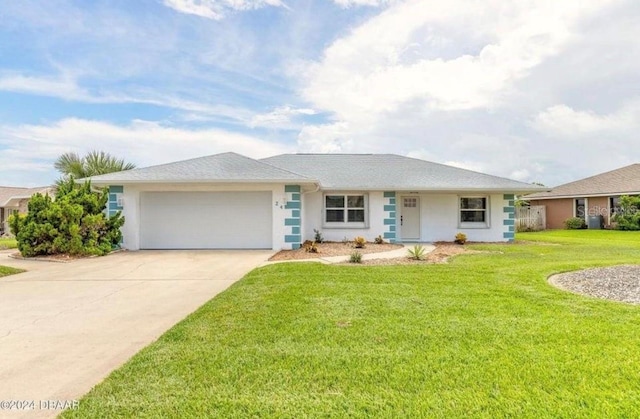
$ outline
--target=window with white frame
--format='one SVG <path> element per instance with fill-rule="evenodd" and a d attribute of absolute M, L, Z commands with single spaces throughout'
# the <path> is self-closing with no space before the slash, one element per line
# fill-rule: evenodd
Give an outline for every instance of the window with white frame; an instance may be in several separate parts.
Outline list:
<path fill-rule="evenodd" d="M 367 218 L 367 196 L 364 194 L 326 194 L 324 197 L 324 219 L 325 227 L 365 227 Z"/>
<path fill-rule="evenodd" d="M 489 196 L 463 196 L 459 198 L 459 221 L 460 227 L 489 227 Z"/>

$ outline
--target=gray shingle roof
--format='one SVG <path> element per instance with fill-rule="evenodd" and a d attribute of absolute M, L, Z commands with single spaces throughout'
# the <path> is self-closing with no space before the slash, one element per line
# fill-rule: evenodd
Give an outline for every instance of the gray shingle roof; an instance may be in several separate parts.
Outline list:
<path fill-rule="evenodd" d="M 234 153 L 224 153 L 194 159 L 91 177 L 92 182 L 96 184 L 156 183 L 187 182 L 278 182 L 319 183 L 323 189 L 366 190 L 499 191 L 519 193 L 541 191 L 540 187 L 504 178 L 484 174 L 458 168 L 392 154 L 284 154 L 260 160 L 256 160 Z"/>
<path fill-rule="evenodd" d="M 230 152 L 160 165 L 101 175 L 92 177 L 91 181 L 95 184 L 142 183 L 187 182 L 269 182 L 292 181 L 304 183 L 313 183 L 314 180 L 278 167 L 234 153 Z"/>
<path fill-rule="evenodd" d="M 539 191 L 544 188 L 534 185 L 427 161 L 390 154 L 284 154 L 260 160 L 275 166 L 311 177 L 319 180 L 323 189 L 362 190 L 425 190 L 448 191 L 501 191 L 517 193 Z"/>
<path fill-rule="evenodd" d="M 557 186 L 549 192 L 543 192 L 527 195 L 526 199 L 546 199 L 564 197 L 583 197 L 603 195 L 623 195 L 629 193 L 636 193 L 640 192 L 640 164 L 633 164 L 628 166 L 572 182 Z"/>

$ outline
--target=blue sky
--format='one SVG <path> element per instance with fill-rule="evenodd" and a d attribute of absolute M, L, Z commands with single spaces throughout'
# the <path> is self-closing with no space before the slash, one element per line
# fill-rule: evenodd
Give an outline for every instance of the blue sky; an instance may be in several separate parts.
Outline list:
<path fill-rule="evenodd" d="M 259 157 L 285 152 L 386 152 L 407 155 L 521 180 L 542 182 L 551 186 L 640 161 L 637 135 L 640 125 L 640 3 L 629 0 L 536 1 L 326 0 L 246 0 L 20 1 L 0 0 L 0 185 L 31 186 L 48 184 L 58 177 L 51 165 L 57 156 L 68 151 L 104 150 L 143 166 L 228 151 Z"/>

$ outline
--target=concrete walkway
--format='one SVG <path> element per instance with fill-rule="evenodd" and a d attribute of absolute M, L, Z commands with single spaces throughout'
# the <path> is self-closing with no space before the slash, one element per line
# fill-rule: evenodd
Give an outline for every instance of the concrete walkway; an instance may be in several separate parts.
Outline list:
<path fill-rule="evenodd" d="M 28 412 L 0 410 L 0 418 L 46 418 L 58 416 L 60 409 L 42 409 L 41 400 L 76 401 L 137 352 L 155 340 L 168 329 L 270 257 L 272 251 L 145 251 L 116 253 L 105 257 L 84 259 L 66 263 L 19 260 L 8 258 L 13 251 L 0 251 L 0 265 L 22 268 L 29 272 L 0 278 L 0 400 L 34 400 L 36 408 Z"/>

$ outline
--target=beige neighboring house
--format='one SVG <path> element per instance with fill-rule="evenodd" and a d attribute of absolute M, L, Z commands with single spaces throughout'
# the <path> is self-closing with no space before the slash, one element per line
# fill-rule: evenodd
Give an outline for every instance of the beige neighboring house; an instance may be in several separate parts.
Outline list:
<path fill-rule="evenodd" d="M 25 188 L 17 187 L 8 187 L 0 186 L 0 236 L 6 235 L 10 234 L 8 219 L 10 215 L 16 212 L 22 213 L 26 213 L 28 208 L 28 203 L 31 197 L 37 193 L 45 194 L 53 196 L 55 191 L 54 187 L 49 186 L 47 187 Z"/>
<path fill-rule="evenodd" d="M 633 164 L 621 168 L 558 186 L 547 192 L 533 193 L 522 198 L 528 200 L 531 206 L 546 206 L 546 229 L 559 229 L 564 228 L 564 221 L 569 218 L 574 217 L 584 218 L 587 223 L 590 216 L 602 216 L 603 225 L 607 227 L 611 225 L 613 214 L 620 209 L 619 204 L 619 196 L 630 195 L 640 195 L 640 164 Z"/>

